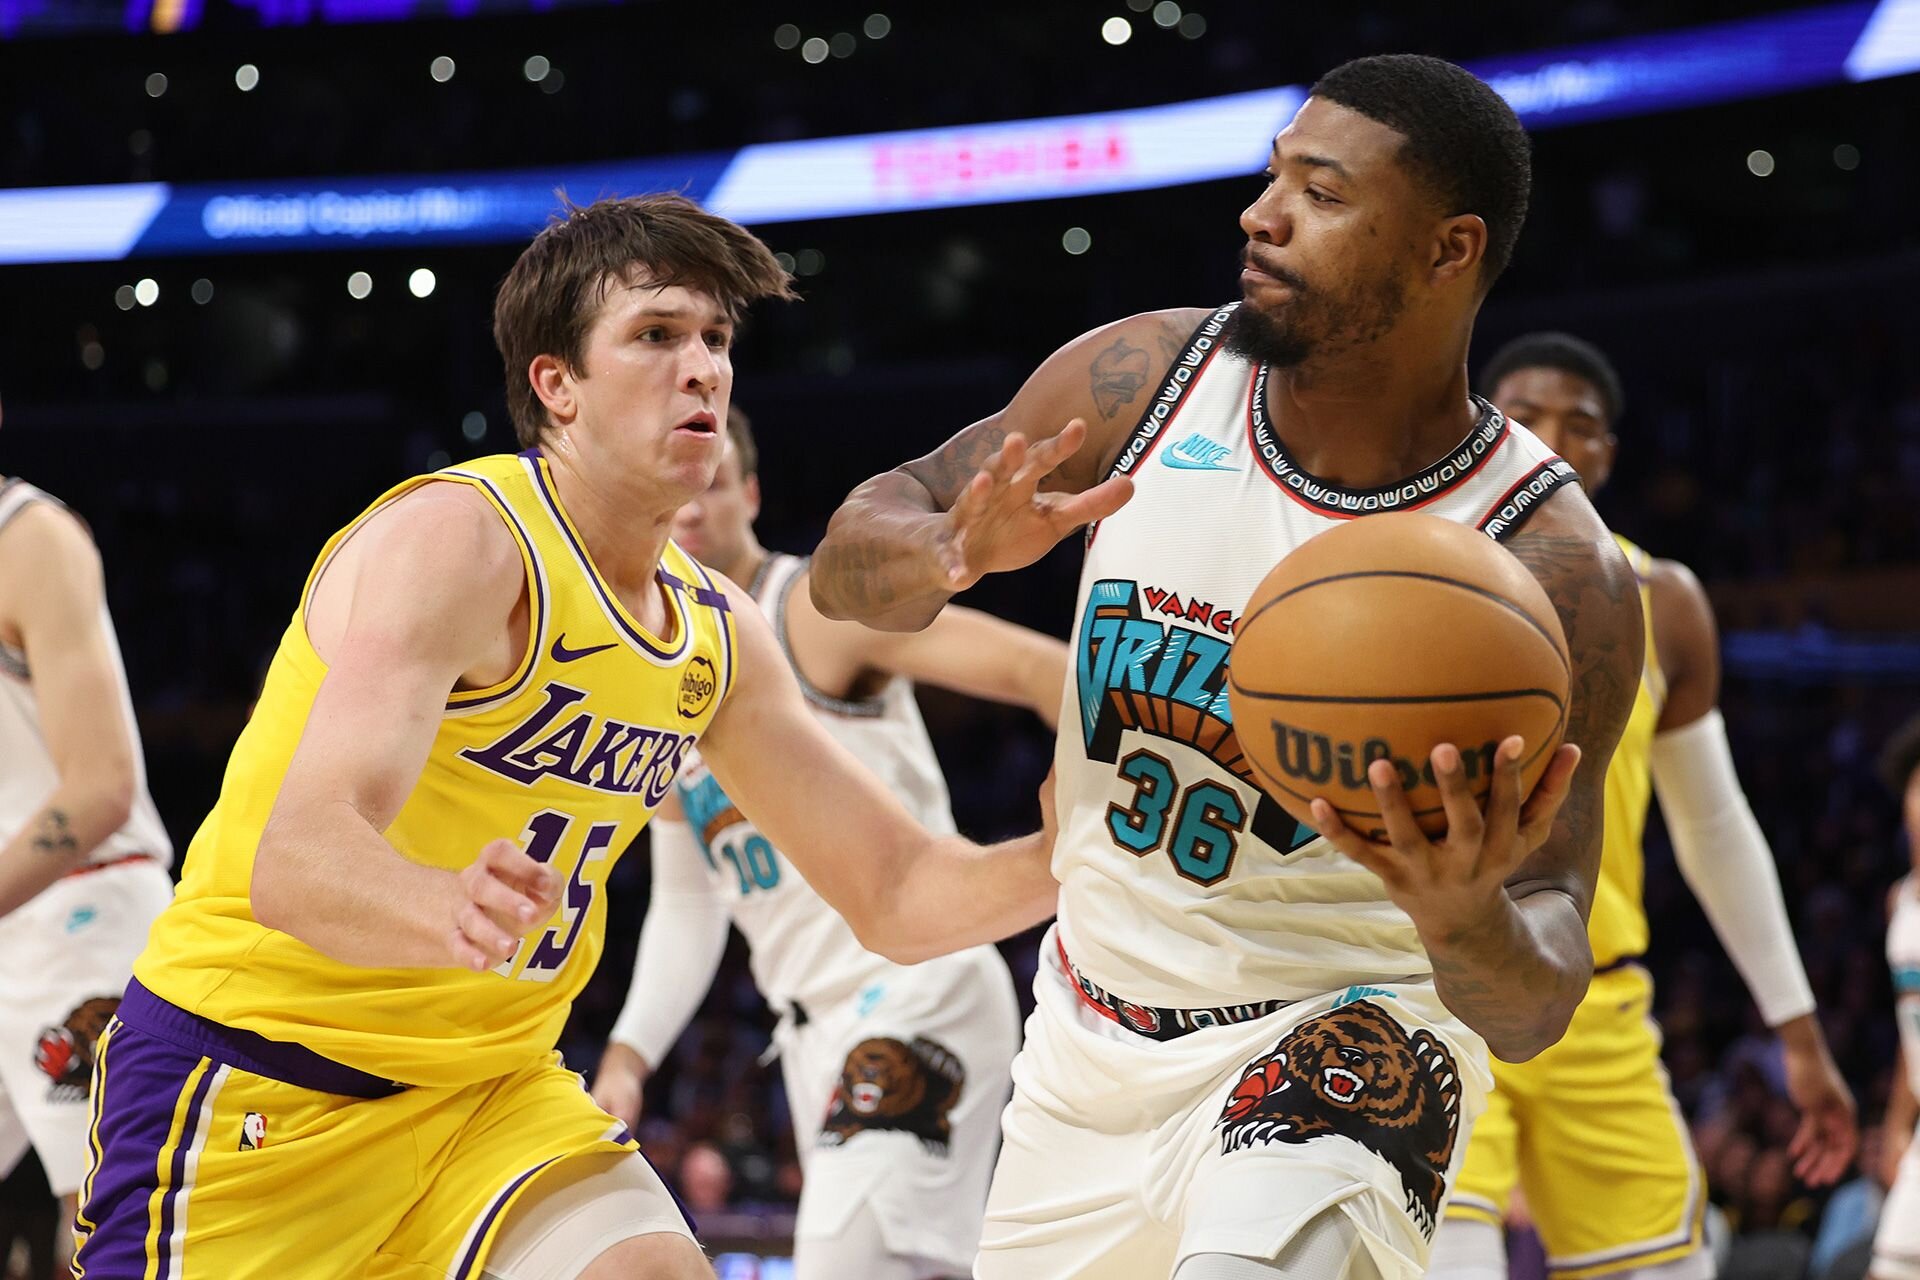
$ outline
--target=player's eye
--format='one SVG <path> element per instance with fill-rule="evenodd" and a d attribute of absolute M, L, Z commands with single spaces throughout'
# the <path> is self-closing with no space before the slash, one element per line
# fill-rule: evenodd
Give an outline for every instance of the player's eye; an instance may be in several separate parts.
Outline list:
<path fill-rule="evenodd" d="M 706 339 L 709 346 L 715 349 L 724 350 L 730 346 L 730 335 L 724 331 L 708 331 Z"/>
<path fill-rule="evenodd" d="M 1308 187 L 1305 192 L 1311 200 L 1317 204 L 1327 205 L 1340 203 L 1339 200 L 1324 192 L 1312 187 Z"/>
<path fill-rule="evenodd" d="M 641 330 L 637 336 L 638 340 L 645 342 L 657 342 L 665 340 L 668 331 L 658 325 Z"/>

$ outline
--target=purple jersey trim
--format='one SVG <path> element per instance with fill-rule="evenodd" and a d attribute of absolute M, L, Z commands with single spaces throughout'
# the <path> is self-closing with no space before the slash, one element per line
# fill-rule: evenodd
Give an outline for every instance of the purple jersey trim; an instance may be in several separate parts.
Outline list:
<path fill-rule="evenodd" d="M 481 1219 L 468 1248 L 453 1272 L 453 1280 L 468 1280 L 477 1274 L 476 1270 L 484 1253 L 488 1234 L 496 1219 L 524 1183 L 559 1158 L 555 1156 L 522 1172 L 489 1205 Z"/>

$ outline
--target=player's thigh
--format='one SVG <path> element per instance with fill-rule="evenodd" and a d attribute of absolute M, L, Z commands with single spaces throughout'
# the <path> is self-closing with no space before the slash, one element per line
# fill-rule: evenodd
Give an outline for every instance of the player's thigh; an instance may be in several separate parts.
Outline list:
<path fill-rule="evenodd" d="M 661 1180 L 636 1152 L 585 1154 L 562 1159 L 533 1181 L 510 1209 L 478 1275 L 495 1280 L 573 1280 L 577 1277 L 658 1280 L 710 1280 L 712 1271 Z M 422 1267 L 417 1274 L 437 1280 L 446 1272 Z M 407 1275 L 398 1270 L 373 1274 Z"/>
<path fill-rule="evenodd" d="M 1872 1280 L 1920 1280 L 1920 1141 L 1909 1146 L 1883 1208 L 1873 1246 L 1873 1258 L 1869 1274 Z"/>
<path fill-rule="evenodd" d="M 89 1143 L 93 1153 L 77 1218 L 78 1266 L 94 1280 L 144 1276 L 150 1267 L 173 1280 L 239 1280 L 302 1274 L 357 1275 L 414 1192 L 417 1174 L 407 1115 L 418 1100 L 405 1094 L 378 1100 L 345 1099 L 273 1081 L 180 1049 L 115 1021 L 101 1041 Z"/>
<path fill-rule="evenodd" d="M 462 1280 L 483 1275 L 513 1225 L 530 1219 L 547 1221 L 559 1244 L 572 1251 L 576 1268 L 626 1238 L 658 1232 L 691 1235 L 685 1218 L 622 1124 L 595 1105 L 574 1073 L 544 1059 L 507 1077 L 473 1086 L 419 1130 L 425 1147 L 426 1189 L 383 1243 L 370 1276 L 410 1276 L 437 1267 L 437 1274 Z M 615 1215 L 604 1211 L 608 1199 L 621 1206 Z"/>
<path fill-rule="evenodd" d="M 1551 1088 L 1529 1112 L 1528 1129 L 1520 1148 L 1521 1174 L 1532 1215 L 1556 1274 L 1572 1280 L 1661 1265 L 1700 1248 L 1705 1185 L 1685 1122 L 1660 1063 L 1658 1031 L 1631 1007 L 1607 1024 L 1576 1025 L 1574 1037 L 1558 1046 Z"/>
<path fill-rule="evenodd" d="M 1498 1087 L 1487 1098 L 1486 1108 L 1472 1124 L 1445 1214 L 1446 1219 L 1486 1223 L 1498 1226 L 1503 1223 L 1513 1191 L 1519 1180 L 1519 1108 L 1512 1092 Z"/>

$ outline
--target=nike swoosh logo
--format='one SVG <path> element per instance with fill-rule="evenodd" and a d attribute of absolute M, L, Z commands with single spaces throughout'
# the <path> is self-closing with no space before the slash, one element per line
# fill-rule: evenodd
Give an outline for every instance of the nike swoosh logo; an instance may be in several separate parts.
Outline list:
<path fill-rule="evenodd" d="M 568 649 L 564 644 L 564 634 L 554 641 L 550 651 L 551 658 L 558 663 L 569 663 L 618 646 L 618 641 L 579 649 Z"/>
<path fill-rule="evenodd" d="M 1162 464 L 1170 468 L 1207 471 L 1234 471 L 1239 469 L 1230 463 L 1221 461 L 1231 453 L 1229 447 L 1196 434 L 1174 445 L 1161 455 Z"/>

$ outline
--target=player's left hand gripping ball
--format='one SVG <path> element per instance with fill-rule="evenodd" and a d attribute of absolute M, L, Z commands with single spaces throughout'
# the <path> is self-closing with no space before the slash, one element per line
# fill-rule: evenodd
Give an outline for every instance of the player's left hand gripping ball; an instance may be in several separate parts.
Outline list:
<path fill-rule="evenodd" d="M 1389 842 L 1380 844 L 1348 825 L 1325 799 L 1315 798 L 1310 807 L 1316 830 L 1340 851 L 1381 877 L 1390 897 L 1426 935 L 1449 933 L 1483 919 L 1518 866 L 1547 840 L 1581 756 L 1577 745 L 1562 744 L 1530 796 L 1522 803 L 1523 739 L 1512 735 L 1499 743 L 1485 813 L 1475 801 L 1459 750 L 1448 743 L 1434 748 L 1430 760 L 1449 824 L 1443 837 L 1431 839 L 1422 832 L 1391 761 L 1375 760 L 1366 771 Z"/>

